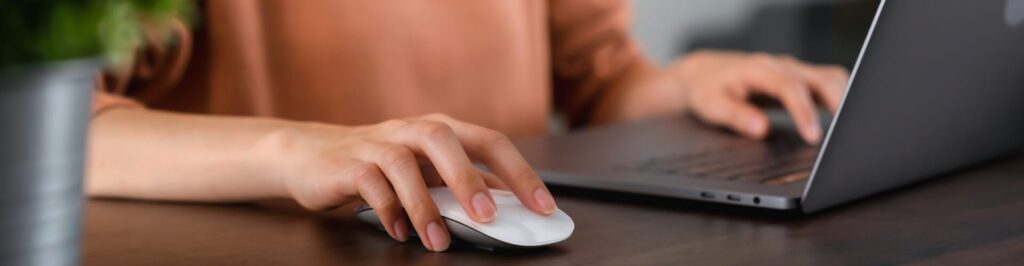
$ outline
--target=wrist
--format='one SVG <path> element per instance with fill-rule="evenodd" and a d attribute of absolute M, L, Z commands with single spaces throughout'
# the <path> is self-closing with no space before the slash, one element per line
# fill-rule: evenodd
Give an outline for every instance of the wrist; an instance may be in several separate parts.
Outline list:
<path fill-rule="evenodd" d="M 264 130 L 252 145 L 250 153 L 259 177 L 270 195 L 281 198 L 296 198 L 289 183 L 310 174 L 309 168 L 318 160 L 318 152 L 334 138 L 346 135 L 350 128 L 341 126 L 313 123 L 289 122 L 283 121 Z"/>
<path fill-rule="evenodd" d="M 659 69 L 651 67 L 642 72 L 635 75 L 627 88 L 620 90 L 619 94 L 613 97 L 617 102 L 614 109 L 616 120 L 632 120 L 680 112 L 685 110 L 685 94 L 678 74 L 674 68 Z"/>

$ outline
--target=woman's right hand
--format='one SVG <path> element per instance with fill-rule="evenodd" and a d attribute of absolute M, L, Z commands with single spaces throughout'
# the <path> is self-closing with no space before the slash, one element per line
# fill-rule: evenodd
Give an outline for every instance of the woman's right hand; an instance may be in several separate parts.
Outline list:
<path fill-rule="evenodd" d="M 276 131 L 259 140 L 256 151 L 267 156 L 269 164 L 278 166 L 272 175 L 282 191 L 308 209 L 317 210 L 329 209 L 362 198 L 375 209 L 386 231 L 396 240 L 405 241 L 409 235 L 406 216 L 418 233 L 424 246 L 433 251 L 443 251 L 449 246 L 450 236 L 435 204 L 428 193 L 427 187 L 445 185 L 449 187 L 467 214 L 475 221 L 483 223 L 490 222 L 497 215 L 495 202 L 488 191 L 488 187 L 511 190 L 529 208 L 538 214 L 551 214 L 556 207 L 553 198 L 538 176 L 505 135 L 493 130 L 455 120 L 444 115 L 435 114 L 411 119 L 392 120 L 369 126 L 343 127 L 320 125 L 305 125 L 301 127 Z M 494 174 L 483 172 L 474 166 L 473 161 L 484 163 Z"/>

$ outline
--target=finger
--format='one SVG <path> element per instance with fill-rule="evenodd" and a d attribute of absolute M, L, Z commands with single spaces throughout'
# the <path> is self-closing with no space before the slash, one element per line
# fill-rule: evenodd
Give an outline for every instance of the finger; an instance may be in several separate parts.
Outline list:
<path fill-rule="evenodd" d="M 450 245 L 450 237 L 435 203 L 430 196 L 420 172 L 415 156 L 412 151 L 400 145 L 376 143 L 366 143 L 356 148 L 356 156 L 361 160 L 375 163 L 383 173 L 395 191 L 401 204 L 404 208 L 420 237 L 423 245 L 432 251 L 443 251 Z"/>
<path fill-rule="evenodd" d="M 443 179 L 440 174 L 437 170 L 428 159 L 420 159 L 419 162 L 420 169 L 426 184 L 429 187 L 444 186 L 445 184 Z"/>
<path fill-rule="evenodd" d="M 407 125 L 405 129 L 393 134 L 394 142 L 402 143 L 415 151 L 425 155 L 429 159 L 464 210 L 475 222 L 486 223 L 492 221 L 496 216 L 496 206 L 493 199 L 477 169 L 473 165 L 461 143 L 450 126 L 444 123 L 435 121 L 416 121 Z"/>
<path fill-rule="evenodd" d="M 749 87 L 775 98 L 781 102 L 787 111 L 792 117 L 800 134 L 805 141 L 811 144 L 816 144 L 820 142 L 822 131 L 816 108 L 808 85 L 803 78 L 781 67 L 777 64 L 762 64 L 749 71 L 745 79 Z"/>
<path fill-rule="evenodd" d="M 371 174 L 375 167 L 359 161 L 353 160 L 326 160 L 323 172 L 327 175 L 312 175 L 317 177 L 309 182 L 301 182 L 300 185 L 293 187 L 291 193 L 295 195 L 304 195 L 294 197 L 299 204 L 311 210 L 327 210 L 335 208 L 346 202 L 350 201 L 352 196 L 358 196 L 358 191 L 353 181 L 356 177 L 364 175 Z"/>
<path fill-rule="evenodd" d="M 507 186 L 528 208 L 540 214 L 552 214 L 557 207 L 555 201 L 539 176 L 506 136 L 496 131 L 475 125 L 459 121 L 440 115 L 433 115 L 426 119 L 433 119 L 442 120 L 451 125 L 457 136 L 464 145 L 467 152 L 477 158 L 481 159 Z"/>
<path fill-rule="evenodd" d="M 829 109 L 833 113 L 837 111 L 841 101 L 842 95 L 845 90 L 848 81 L 847 72 L 842 66 L 813 66 L 799 62 L 793 65 L 810 84 L 813 92 Z"/>
<path fill-rule="evenodd" d="M 694 108 L 694 110 L 702 120 L 713 125 L 726 127 L 748 138 L 757 139 L 762 139 L 768 134 L 769 128 L 769 122 L 767 117 L 763 112 L 753 105 L 748 102 L 744 97 L 734 97 L 726 95 L 722 95 L 715 98 L 708 99 L 699 104 L 707 106 L 704 108 Z"/>
<path fill-rule="evenodd" d="M 420 168 L 428 187 L 440 186 L 444 185 L 444 182 L 437 170 L 428 162 L 420 161 Z M 487 172 L 478 170 L 488 188 L 496 189 L 509 190 L 508 186 L 495 175 Z"/>
<path fill-rule="evenodd" d="M 354 178 L 357 189 L 362 198 L 374 209 L 382 225 L 391 237 L 399 241 L 404 242 L 408 239 L 408 226 L 405 221 L 405 217 L 400 201 L 394 191 L 391 184 L 375 163 L 364 163 L 367 164 L 362 172 Z"/>
<path fill-rule="evenodd" d="M 810 144 L 818 144 L 822 136 L 820 121 L 818 117 L 818 110 L 812 98 L 809 87 L 805 85 L 778 92 L 778 96 L 784 107 L 790 114 L 800 134 L 805 141 Z"/>
<path fill-rule="evenodd" d="M 509 186 L 505 183 L 497 176 L 490 173 L 481 172 L 485 183 L 489 188 L 503 190 L 510 190 Z"/>

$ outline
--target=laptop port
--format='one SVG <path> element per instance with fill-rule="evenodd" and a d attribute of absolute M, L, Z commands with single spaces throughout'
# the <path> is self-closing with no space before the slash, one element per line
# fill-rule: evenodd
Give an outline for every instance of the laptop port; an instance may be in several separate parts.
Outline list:
<path fill-rule="evenodd" d="M 755 203 L 753 204 L 759 205 L 761 201 L 759 197 L 754 197 L 753 202 Z"/>
<path fill-rule="evenodd" d="M 701 194 L 700 194 L 702 198 L 713 199 L 715 198 L 715 195 L 709 192 L 701 192 Z"/>
<path fill-rule="evenodd" d="M 731 201 L 741 201 L 741 198 L 739 196 L 733 195 L 727 195 L 727 197 L 726 198 Z"/>

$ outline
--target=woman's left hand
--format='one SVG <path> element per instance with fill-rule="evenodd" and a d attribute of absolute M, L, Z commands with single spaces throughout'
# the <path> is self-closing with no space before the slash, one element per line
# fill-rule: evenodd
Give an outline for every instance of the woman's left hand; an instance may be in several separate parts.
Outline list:
<path fill-rule="evenodd" d="M 746 137 L 760 139 L 767 135 L 770 126 L 766 114 L 750 101 L 751 96 L 759 95 L 778 100 L 792 117 L 803 139 L 810 144 L 816 144 L 821 141 L 823 133 L 818 116 L 818 105 L 823 105 L 833 112 L 837 110 L 849 78 L 848 72 L 844 67 L 836 65 L 815 65 L 800 61 L 792 57 L 766 54 L 712 51 L 698 51 L 680 59 L 665 69 L 638 79 L 620 98 L 613 111 L 613 119 L 630 119 L 670 112 L 689 111 L 706 123 L 726 127 Z"/>
<path fill-rule="evenodd" d="M 720 52 L 698 52 L 681 61 L 674 71 L 678 72 L 685 94 L 682 98 L 687 102 L 686 106 L 705 122 L 730 128 L 741 134 L 753 138 L 763 138 L 768 132 L 769 124 L 766 115 L 749 101 L 751 95 L 762 95 L 778 100 L 792 117 L 803 139 L 809 143 L 816 144 L 821 141 L 823 131 L 818 118 L 817 105 L 822 104 L 833 112 L 837 110 L 849 77 L 846 68 L 834 65 L 814 65 L 803 62 L 789 56 L 779 56 L 764 54 L 751 54 Z"/>

